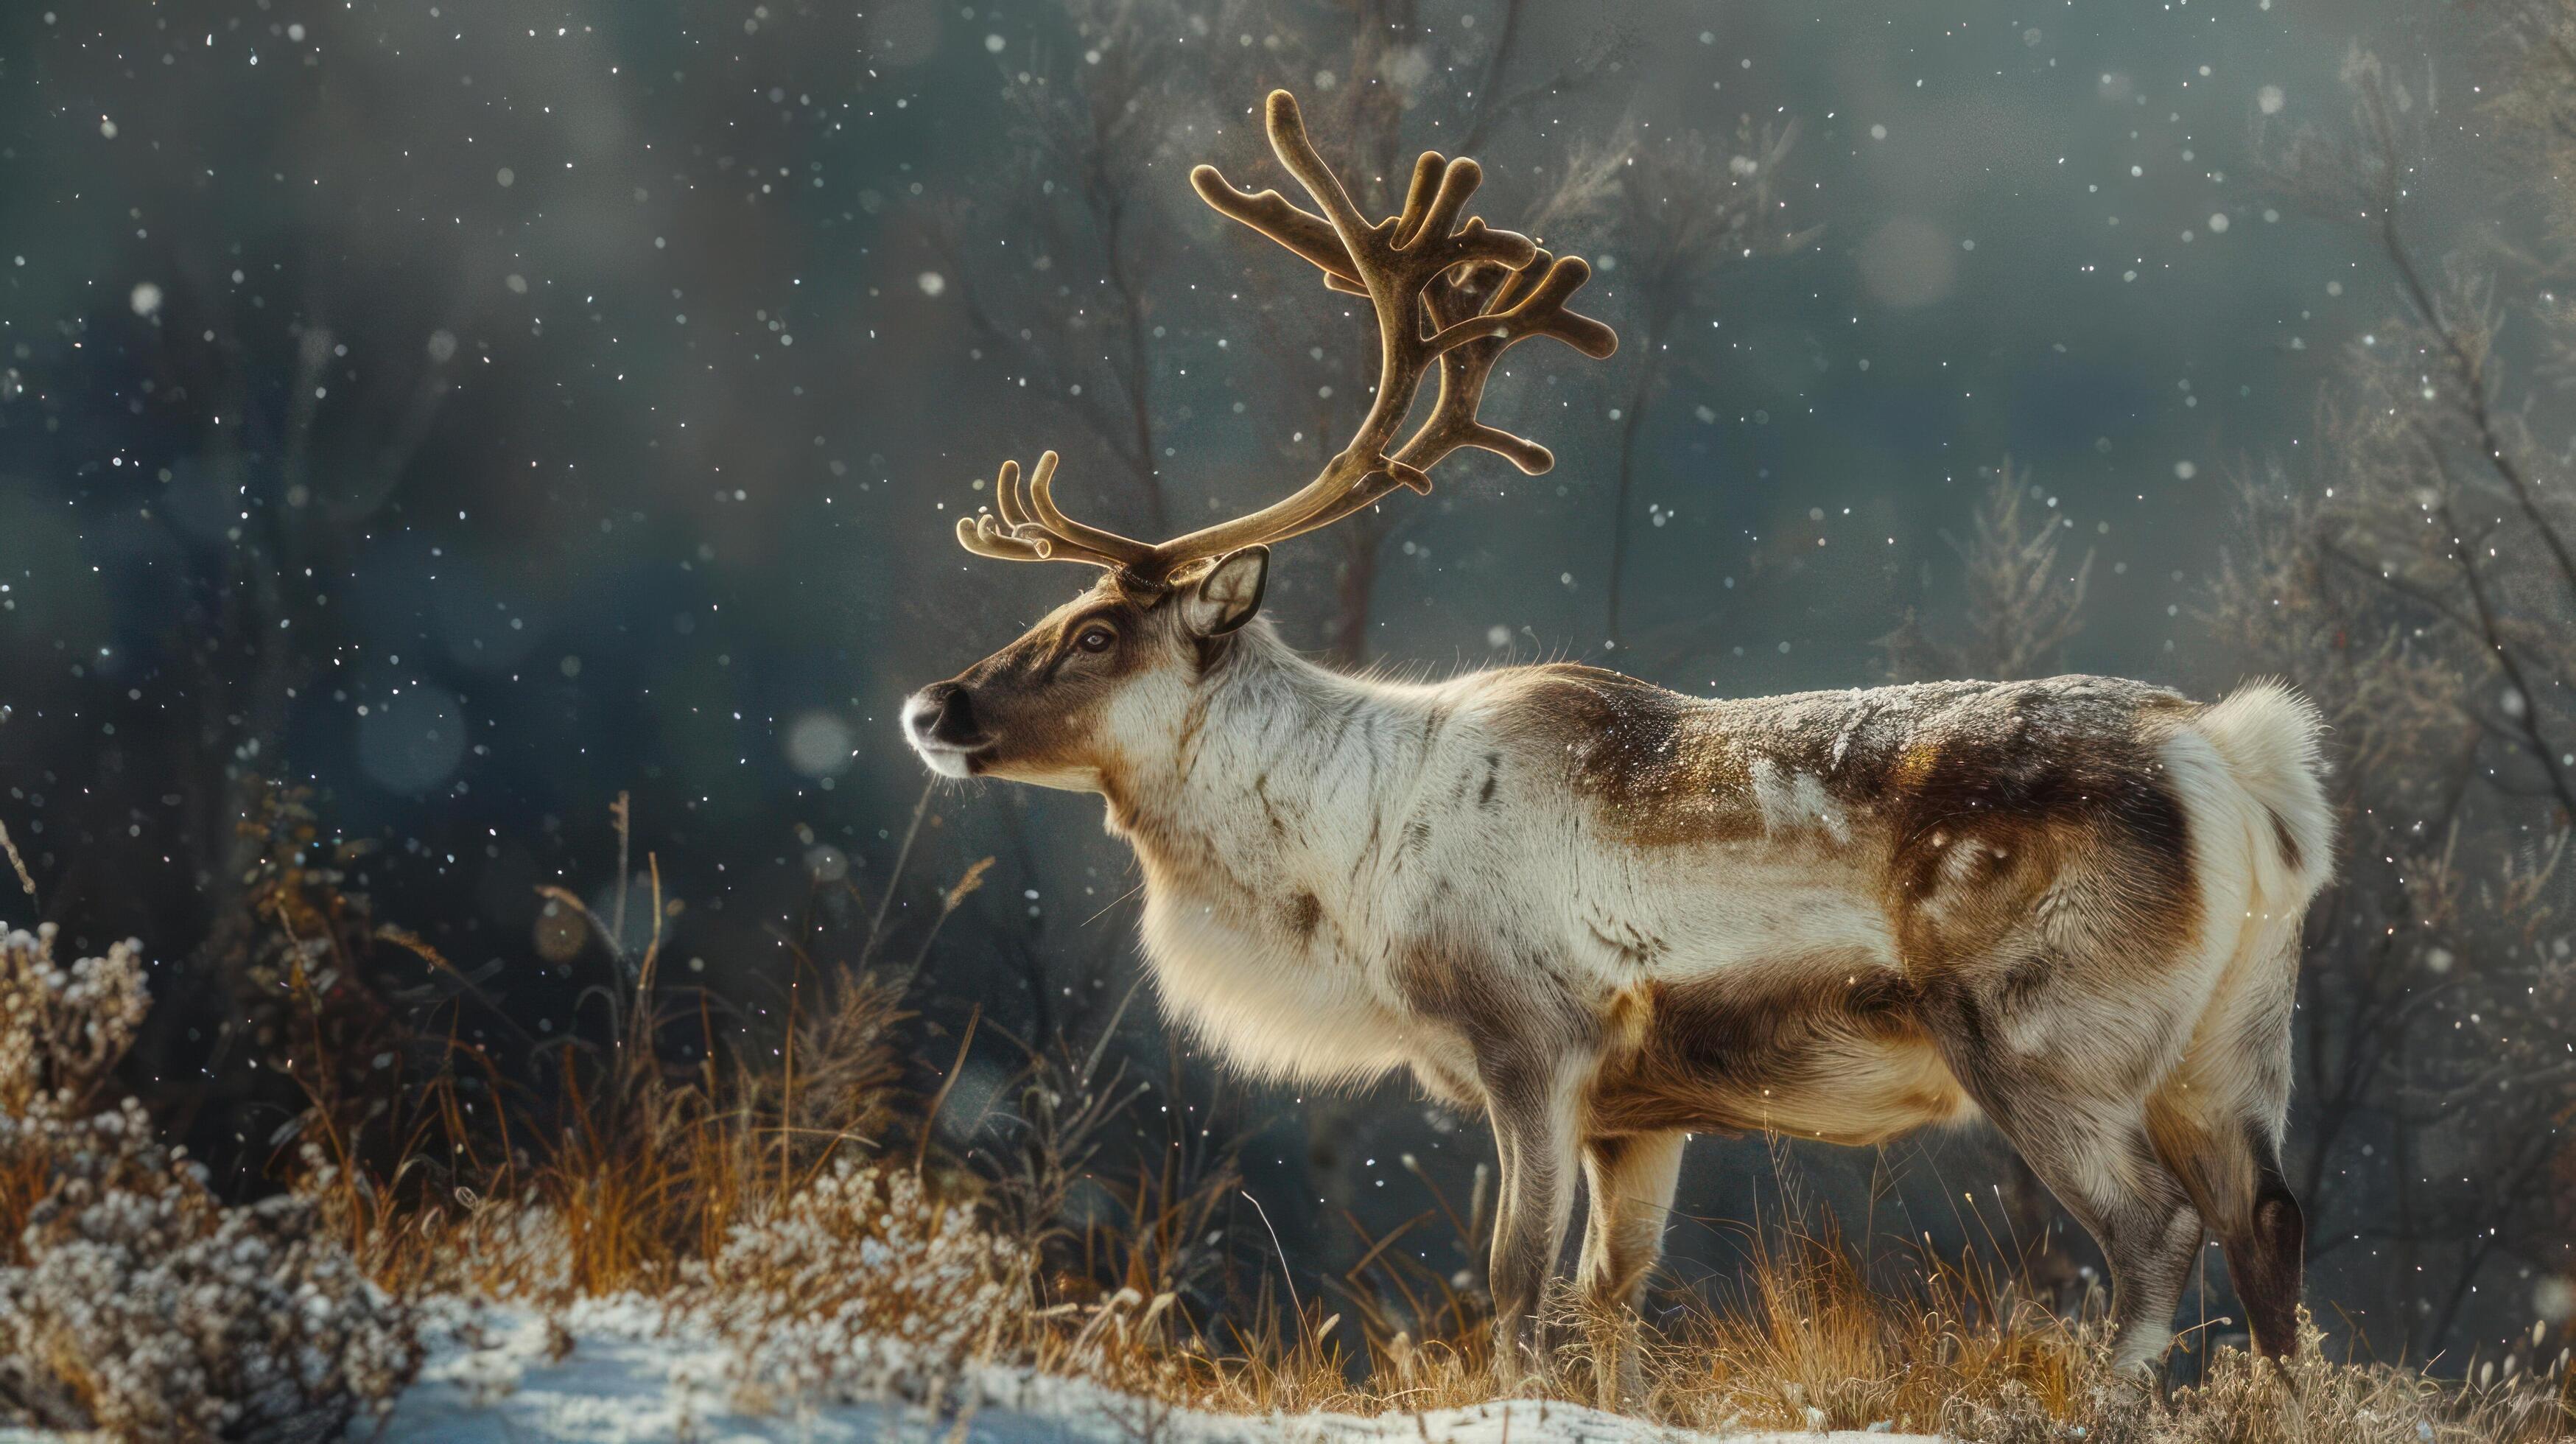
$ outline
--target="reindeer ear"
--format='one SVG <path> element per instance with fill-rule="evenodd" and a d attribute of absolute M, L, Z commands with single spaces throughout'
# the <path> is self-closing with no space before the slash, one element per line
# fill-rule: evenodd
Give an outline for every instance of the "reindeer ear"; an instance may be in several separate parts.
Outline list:
<path fill-rule="evenodd" d="M 1264 595 L 1269 550 L 1265 545 L 1251 545 L 1221 557 L 1205 575 L 1191 585 L 1179 601 L 1183 623 L 1193 635 L 1207 639 L 1237 631 L 1257 613 Z"/>

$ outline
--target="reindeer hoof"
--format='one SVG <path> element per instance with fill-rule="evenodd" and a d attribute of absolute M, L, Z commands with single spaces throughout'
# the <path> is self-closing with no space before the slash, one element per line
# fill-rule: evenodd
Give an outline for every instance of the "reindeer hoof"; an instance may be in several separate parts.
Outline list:
<path fill-rule="evenodd" d="M 2167 1375 L 2164 1359 L 2159 1358 L 2114 1364 L 2109 1379 L 2095 1391 L 2096 1399 L 2104 1408 L 2124 1414 L 2169 1402 Z"/>

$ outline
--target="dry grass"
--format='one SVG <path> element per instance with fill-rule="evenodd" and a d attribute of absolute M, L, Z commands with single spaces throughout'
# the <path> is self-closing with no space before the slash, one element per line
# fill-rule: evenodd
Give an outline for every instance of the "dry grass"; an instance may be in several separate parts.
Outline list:
<path fill-rule="evenodd" d="M 2285 1370 L 2225 1347 L 2206 1360 L 2202 1383 L 2152 1400 L 2113 1376 L 2098 1292 L 2079 1319 L 2063 1319 L 2022 1295 L 2011 1278 L 1969 1262 L 1920 1257 L 1899 1281 L 1866 1279 L 1857 1257 L 1828 1231 L 1792 1229 L 1773 1234 L 1726 1296 L 1681 1298 L 1679 1321 L 1644 1337 L 1635 1320 L 1591 1319 L 1564 1303 L 1555 1324 L 1561 1342 L 1548 1375 L 1500 1391 L 1489 1372 L 1482 1324 L 1429 1340 L 1367 1329 L 1356 1356 L 1337 1346 L 1335 1317 L 1311 1302 L 1285 1337 L 1274 1313 L 1263 1327 L 1229 1332 L 1219 1349 L 1187 1320 L 1132 1299 L 1089 1314 L 1075 1338 L 1044 1334 L 1030 1342 L 1040 1364 L 1189 1407 L 1229 1413 L 1415 1413 L 1487 1402 L 1505 1393 L 1588 1400 L 1596 1396 L 1595 1347 L 1622 1336 L 1645 1350 L 1644 1391 L 1626 1410 L 1662 1424 L 1709 1430 L 1893 1429 L 1977 1440 L 2280 1444 L 2321 1439 L 2413 1444 L 2436 1440 L 2532 1441 L 2576 1438 L 2576 1391 L 2563 1354 L 2535 1378 L 2528 1349 L 2481 1371 L 2484 1383 L 2438 1383 L 2406 1368 L 2330 1363 L 2313 1328 L 2304 1355 Z"/>
<path fill-rule="evenodd" d="M 2538 1440 L 2576 1437 L 2576 1396 L 2565 1353 L 2541 1335 L 2461 1383 L 2327 1361 L 2317 1344 L 2286 1372 L 2222 1349 L 2202 1361 L 2202 1385 L 2150 1402 L 2111 1380 L 2098 1294 L 2071 1320 L 2040 1305 L 2011 1268 L 1921 1254 L 1865 1261 L 1828 1226 L 1773 1222 L 1730 1287 L 1666 1300 L 1678 1320 L 1653 1330 L 1560 1307 L 1550 1373 L 1499 1391 L 1488 1366 L 1486 1298 L 1420 1258 L 1443 1235 L 1472 1254 L 1489 1226 L 1482 1185 L 1452 1200 L 1419 1171 L 1424 1212 L 1378 1239 L 1327 1297 L 1282 1298 L 1268 1234 L 1248 1228 L 1230 1152 L 1201 1134 L 1193 1146 L 1116 1147 L 1139 1089 L 1101 1047 L 1032 1046 L 1026 1070 L 996 1098 L 971 1158 L 951 1156 L 933 1126 L 950 1088 L 907 1089 L 905 1055 L 920 1049 L 953 1080 L 969 1040 L 930 1042 L 905 1010 L 903 982 L 918 964 L 881 965 L 886 939 L 872 928 L 850 968 L 813 967 L 792 993 L 775 1054 L 730 1036 L 706 1000 L 663 996 L 656 941 L 627 957 L 607 922 L 589 918 L 610 977 L 605 1046 L 543 1053 L 551 1076 L 509 1089 L 488 1057 L 450 1042 L 454 1073 L 414 1080 L 410 1100 L 388 1108 L 321 1080 L 353 1077 L 328 1052 L 342 1005 L 383 1027 L 373 1004 L 333 1002 L 362 969 L 295 990 L 281 1054 L 312 1100 L 281 1197 L 256 1214 L 185 1194 L 188 1238 L 230 1240 L 283 1218 L 279 1266 L 354 1299 L 314 1348 L 345 1363 L 318 1415 L 332 1418 L 390 1391 L 410 1367 L 408 1309 L 433 1291 L 503 1297 L 549 1312 L 586 1296 L 643 1297 L 731 1346 L 736 1402 L 759 1410 L 897 1392 L 933 1400 L 968 1366 L 987 1361 L 1088 1378 L 1165 1406 L 1240 1413 L 1411 1413 L 1519 1394 L 1596 1399 L 1600 1350 L 1625 1338 L 1643 1349 L 1643 1389 L 1628 1409 L 1664 1423 L 1701 1428 L 1887 1428 L 2004 1441 Z M 77 1005 L 30 939 L 0 990 L 0 1092 L 19 1119 L 100 1109 L 102 1070 L 140 1016 L 129 955 L 88 965 Z M 0 1149 L 0 1289 L 66 1259 L 63 1219 L 123 1187 L 71 1153 Z M 96 1332 L 143 1325 L 103 1314 L 82 1321 L 81 1345 L 0 1374 L 0 1417 L 107 1418 L 120 1403 L 73 1364 L 117 1349 Z M 309 868 L 278 878 L 300 919 L 365 917 L 333 875 Z M 168 1408 L 149 1432 L 196 1438 L 225 1427 L 221 1408 L 186 1417 Z M 419 940 L 370 926 L 370 935 L 445 967 Z M 147 1204 L 174 1186 L 165 1167 L 127 1192 Z M 938 895 L 944 919 L 981 873 Z M 132 1105 L 111 1111 L 129 1133 L 146 1126 Z"/>

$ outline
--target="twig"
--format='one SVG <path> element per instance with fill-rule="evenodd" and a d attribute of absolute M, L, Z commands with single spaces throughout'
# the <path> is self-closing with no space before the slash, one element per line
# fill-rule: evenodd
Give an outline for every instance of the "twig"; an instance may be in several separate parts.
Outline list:
<path fill-rule="evenodd" d="M 663 900 L 657 853 L 648 851 L 648 864 L 652 905 L 652 932 L 638 970 L 637 996 L 640 1007 L 649 996 L 654 983 L 663 929 Z"/>
<path fill-rule="evenodd" d="M 631 831 L 630 794 L 622 789 L 610 809 L 618 842 L 618 874 L 613 917 L 615 945 L 622 960 L 629 887 Z"/>
<path fill-rule="evenodd" d="M 451 977 L 463 992 L 471 997 L 522 1038 L 532 1043 L 539 1041 L 494 998 L 444 956 L 438 949 L 416 934 L 392 924 L 380 924 L 373 933 L 378 940 L 391 943 L 412 953 L 434 969 Z"/>
<path fill-rule="evenodd" d="M 1259 1200 L 1246 1190 L 1238 1190 L 1241 1196 L 1254 1206 L 1272 1240 L 1283 1271 L 1283 1282 L 1288 1290 L 1292 1304 L 1292 1311 L 1297 1318 L 1302 1333 L 1302 1305 L 1298 1298 L 1288 1263 L 1276 1232 Z"/>
<path fill-rule="evenodd" d="M 853 970 L 864 971 L 879 945 L 888 913 L 901 878 L 906 868 L 936 784 L 935 778 L 923 791 L 914 809 L 870 926 L 868 936 Z"/>
<path fill-rule="evenodd" d="M 996 860 L 991 855 L 971 864 L 957 883 L 941 895 L 941 907 L 910 963 L 901 975 L 897 996 L 907 993 L 925 964 L 947 920 L 966 898 L 981 888 L 984 876 Z"/>
<path fill-rule="evenodd" d="M 1130 987 L 1105 1025 L 1085 1061 L 1078 1080 L 1087 1087 L 1129 1005 L 1145 981 L 1145 975 L 1141 973 Z"/>
<path fill-rule="evenodd" d="M 2539 697 L 2525 667 L 2507 643 L 2484 580 L 2472 554 L 2453 549 L 2480 629 L 2480 640 L 2485 643 L 2500 671 L 2525 701 L 2518 719 L 2533 757 L 2539 762 L 2554 793 L 2571 812 L 2576 814 L 2576 781 L 2559 760 L 2559 755 L 2540 730 Z M 2446 501 L 2437 512 L 2457 536 L 2457 524 Z"/>
<path fill-rule="evenodd" d="M 917 1178 L 922 1172 L 936 1120 L 960 1076 L 980 1020 L 980 1002 L 970 1012 L 969 1022 L 963 1031 L 957 1054 L 951 1068 L 933 1098 L 924 1117 L 916 1150 L 914 1169 Z"/>
<path fill-rule="evenodd" d="M 1409 1231 L 1434 1215 L 1440 1210 L 1425 1210 L 1376 1240 L 1358 1262 L 1345 1272 L 1345 1277 L 1355 1280 L 1391 1245 Z M 1355 1232 L 1366 1242 L 1368 1237 L 1346 1208 L 1343 1213 Z"/>
<path fill-rule="evenodd" d="M 23 889 L 34 905 L 41 911 L 41 902 L 36 884 L 28 867 L 14 841 L 10 836 L 4 823 L 0 823 L 0 851 L 5 853 Z"/>

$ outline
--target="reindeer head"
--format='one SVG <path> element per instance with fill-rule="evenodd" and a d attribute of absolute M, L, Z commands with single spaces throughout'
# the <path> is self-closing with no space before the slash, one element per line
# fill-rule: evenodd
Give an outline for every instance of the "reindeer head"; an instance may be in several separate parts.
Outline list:
<path fill-rule="evenodd" d="M 1176 735 L 1192 699 L 1260 606 L 1271 543 L 1320 528 L 1375 503 L 1399 486 L 1427 493 L 1431 468 L 1462 447 L 1490 449 L 1534 475 L 1553 465 L 1547 447 L 1482 423 L 1476 412 L 1495 362 L 1518 341 L 1548 335 L 1597 360 L 1616 349 L 1611 328 L 1565 309 L 1590 268 L 1463 213 L 1482 177 L 1475 161 L 1422 154 L 1399 215 L 1369 223 L 1309 142 L 1294 98 L 1277 90 L 1267 100 L 1266 125 L 1274 152 L 1323 213 L 1308 213 L 1272 190 L 1241 192 L 1208 165 L 1193 171 L 1192 186 L 1215 209 L 1257 230 L 1321 269 L 1328 289 L 1369 298 L 1381 342 L 1381 369 L 1371 406 L 1351 442 L 1299 491 L 1259 511 L 1160 543 L 1141 542 L 1071 520 L 1051 497 L 1057 455 L 1046 452 L 1023 488 L 1018 464 L 1006 461 L 994 486 L 994 512 L 959 521 L 956 534 L 967 550 L 996 559 L 1075 561 L 1105 569 L 1100 581 L 1006 647 L 952 679 L 917 692 L 904 707 L 906 735 L 933 770 L 1095 790 L 1124 757 Z M 1425 378 L 1437 369 L 1438 389 L 1429 417 L 1397 445 Z"/>
<path fill-rule="evenodd" d="M 983 775 L 1079 790 L 1103 790 L 1103 776 L 1120 770 L 1120 755 L 1128 748 L 1148 748 L 1187 712 L 1190 693 L 1258 610 L 1266 578 L 1268 548 L 1253 543 L 1159 581 L 1115 569 L 1013 642 L 952 679 L 924 689 L 906 702 L 905 724 L 912 745 L 934 771 L 953 777 Z M 1044 455 L 1033 478 L 1041 492 L 1056 456 Z M 1017 480 L 1017 466 L 1006 463 L 1000 476 L 1005 496 Z"/>

